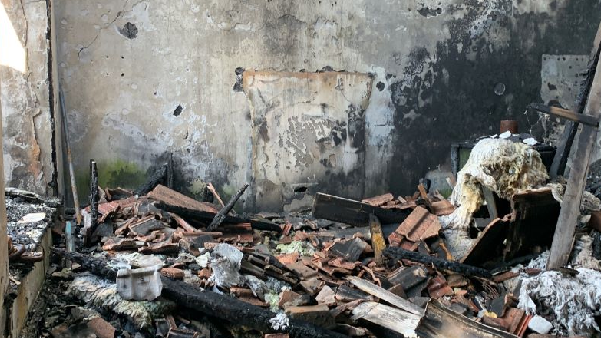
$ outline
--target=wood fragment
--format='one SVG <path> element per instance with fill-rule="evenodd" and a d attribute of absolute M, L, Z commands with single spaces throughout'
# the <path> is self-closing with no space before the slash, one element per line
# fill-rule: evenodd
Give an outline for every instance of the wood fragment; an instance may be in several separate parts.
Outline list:
<path fill-rule="evenodd" d="M 490 271 L 484 269 L 442 259 L 415 252 L 408 251 L 397 247 L 390 247 L 385 249 L 384 254 L 392 258 L 401 259 L 405 259 L 426 264 L 433 264 L 436 268 L 448 270 L 469 276 L 488 278 L 492 277 Z"/>
<path fill-rule="evenodd" d="M 92 235 L 96 229 L 98 225 L 98 205 L 99 201 L 98 180 L 98 171 L 96 162 L 92 159 L 90 162 L 90 194 L 89 198 L 90 208 L 90 214 L 91 220 L 90 227 L 86 229 L 85 234 L 85 238 L 84 240 L 86 245 L 90 245 Z"/>
<path fill-rule="evenodd" d="M 428 196 L 428 194 L 425 187 L 423 183 L 421 183 L 418 185 L 418 189 L 419 193 L 425 204 L 425 205 L 429 207 L 431 204 L 431 202 Z"/>
<path fill-rule="evenodd" d="M 420 323 L 421 317 L 417 315 L 385 305 L 374 302 L 365 302 L 360 304 L 352 310 L 353 320 L 362 319 L 400 334 L 406 337 L 414 337 L 416 329 Z"/>
<path fill-rule="evenodd" d="M 164 164 L 159 168 L 148 178 L 146 182 L 135 191 L 135 195 L 140 196 L 145 195 L 156 187 L 161 183 L 165 183 L 168 169 L 168 164 Z"/>
<path fill-rule="evenodd" d="M 406 218 L 410 211 L 397 209 L 386 209 L 372 206 L 353 200 L 325 194 L 321 193 L 317 193 L 314 199 L 313 208 L 313 216 L 316 218 L 326 219 L 334 221 L 341 222 L 360 227 L 366 227 L 369 223 L 369 215 L 374 214 L 383 224 L 400 223 Z"/>
<path fill-rule="evenodd" d="M 207 185 L 207 189 L 212 193 L 215 198 L 219 203 L 222 208 L 226 206 L 225 205 L 223 201 L 212 184 L 213 183 L 208 183 Z"/>
<path fill-rule="evenodd" d="M 248 187 L 249 187 L 249 183 L 245 183 L 241 189 L 239 189 L 237 193 L 229 200 L 227 205 L 222 208 L 216 215 L 207 229 L 210 231 L 214 229 L 220 225 L 225 219 L 227 214 L 231 211 L 236 203 L 243 194 Z"/>
<path fill-rule="evenodd" d="M 559 107 L 547 106 L 543 104 L 533 103 L 528 106 L 530 108 L 549 115 L 566 119 L 576 123 L 580 123 L 595 127 L 599 127 L 599 121 L 590 116 L 578 113 L 565 109 Z"/>
<path fill-rule="evenodd" d="M 354 276 L 346 277 L 353 285 L 361 290 L 370 294 L 389 303 L 394 306 L 406 312 L 420 316 L 424 315 L 424 309 L 423 309 L 404 299 L 392 293 L 391 292 L 365 280 Z"/>
<path fill-rule="evenodd" d="M 416 330 L 416 332 L 420 338 L 517 338 L 512 334 L 480 323 L 472 319 L 466 317 L 445 307 L 438 302 L 432 301 L 429 305 L 425 316 Z"/>
<path fill-rule="evenodd" d="M 370 214 L 370 220 L 371 240 L 371 244 L 374 251 L 374 259 L 377 265 L 383 265 L 383 251 L 386 247 L 386 246 L 382 230 L 381 225 L 378 219 L 374 214 Z"/>

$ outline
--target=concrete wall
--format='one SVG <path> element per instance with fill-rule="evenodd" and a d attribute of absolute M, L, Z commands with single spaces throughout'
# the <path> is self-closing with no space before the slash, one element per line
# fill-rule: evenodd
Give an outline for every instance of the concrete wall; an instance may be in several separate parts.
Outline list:
<path fill-rule="evenodd" d="M 57 182 L 54 146 L 54 104 L 49 75 L 51 71 L 50 34 L 50 1 L 2 0 L 0 8 L 0 78 L 4 89 L 2 93 L 3 131 L 4 172 L 7 185 L 35 192 L 44 195 L 55 195 L 57 191 Z"/>
<path fill-rule="evenodd" d="M 0 198 L 0 274 L 0 304 L 3 304 L 0 307 L 0 337 L 5 337 L 8 312 L 8 307 L 5 306 L 5 296 L 7 292 L 9 284 L 8 257 L 8 247 L 7 224 L 7 214 L 6 210 L 5 197 L 4 193 L 0 193 Z M 0 73 L 0 116 L 3 116 L 2 109 L 2 101 L 1 97 L 2 91 L 2 73 Z M 3 154 L 0 152 L 0 177 L 3 177 Z M 0 180 L 0 192 L 4 192 L 5 185 L 3 180 Z"/>
<path fill-rule="evenodd" d="M 134 186 L 143 180 L 147 169 L 171 151 L 181 168 L 179 184 L 193 193 L 198 192 L 203 180 L 212 181 L 226 196 L 246 181 L 254 183 L 246 199 L 246 208 L 300 207 L 310 200 L 306 195 L 319 190 L 357 198 L 387 191 L 399 194 L 414 192 L 417 180 L 431 170 L 448 166 L 450 142 L 497 132 L 499 119 L 518 118 L 523 131 L 545 132 L 537 114 L 523 114 L 527 103 L 541 101 L 543 55 L 588 55 L 601 15 L 600 0 L 487 0 L 393 0 L 367 1 L 317 0 L 313 1 L 259 0 L 235 1 L 146 0 L 132 1 L 55 0 L 59 77 L 66 96 L 70 133 L 75 142 L 73 151 L 81 188 L 85 186 L 89 158 L 98 160 L 102 185 Z"/>

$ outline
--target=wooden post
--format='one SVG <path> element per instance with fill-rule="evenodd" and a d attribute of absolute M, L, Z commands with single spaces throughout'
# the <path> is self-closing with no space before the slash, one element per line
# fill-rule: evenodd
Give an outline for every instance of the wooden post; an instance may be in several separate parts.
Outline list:
<path fill-rule="evenodd" d="M 552 269 L 564 266 L 568 261 L 574 239 L 574 235 L 578 217 L 580 214 L 580 205 L 585 188 L 587 172 L 593 148 L 595 144 L 597 135 L 598 128 L 588 125 L 582 125 L 582 129 L 578 141 L 576 151 L 573 156 L 573 162 L 562 203 L 561 210 L 553 240 L 549 260 L 547 264 L 547 269 Z M 597 69 L 592 82 L 585 108 L 584 113 L 599 119 L 601 107 L 601 70 Z M 600 47 L 599 45 L 597 54 L 598 56 Z"/>

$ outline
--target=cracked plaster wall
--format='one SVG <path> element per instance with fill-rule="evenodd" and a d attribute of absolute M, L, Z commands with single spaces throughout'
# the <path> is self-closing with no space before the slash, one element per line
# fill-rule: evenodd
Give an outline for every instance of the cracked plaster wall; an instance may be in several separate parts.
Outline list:
<path fill-rule="evenodd" d="M 32 191 L 42 195 L 56 194 L 53 155 L 52 116 L 50 100 L 49 71 L 49 49 L 48 30 L 49 24 L 48 5 L 46 1 L 2 0 L 1 17 L 3 30 L 0 37 L 0 79 L 3 90 L 1 95 L 3 134 L 4 170 L 6 185 Z"/>
<path fill-rule="evenodd" d="M 418 179 L 430 170 L 449 167 L 450 143 L 497 132 L 499 119 L 518 118 L 523 130 L 543 134 L 537 115 L 523 114 L 527 103 L 541 101 L 542 54 L 587 55 L 601 18 L 600 0 L 490 0 L 417 0 L 345 1 L 341 0 L 287 1 L 283 0 L 211 1 L 173 0 L 76 1 L 56 0 L 59 76 L 65 93 L 76 168 L 85 178 L 89 159 L 94 157 L 106 174 L 105 184 L 132 185 L 166 152 L 172 152 L 182 168 L 185 187 L 194 192 L 199 179 L 213 181 L 227 196 L 245 181 L 253 182 L 254 196 L 261 196 L 256 181 L 259 168 L 268 168 L 264 177 L 280 177 L 273 190 L 285 190 L 284 185 L 304 183 L 308 185 L 328 179 L 339 180 L 340 185 L 325 186 L 326 191 L 357 198 L 387 191 L 402 194 L 414 192 Z M 236 68 L 272 72 L 279 77 L 325 69 L 371 76 L 370 96 L 363 112 L 364 142 L 353 150 L 361 152 L 360 160 L 337 169 L 343 172 L 359 168 L 362 175 L 333 176 L 325 161 L 321 172 L 309 177 L 298 176 L 285 183 L 287 175 L 278 175 L 277 163 L 287 160 L 286 153 L 262 158 L 253 104 L 247 92 L 236 86 Z M 291 93 L 277 97 L 286 117 L 302 108 Z M 349 113 L 337 111 L 338 119 L 353 120 Z M 344 190 L 339 186 L 356 185 L 358 189 Z M 268 131 L 274 135 L 285 134 L 283 130 Z M 351 100 L 360 100 L 362 93 L 357 92 Z M 298 151 L 298 160 L 309 155 Z M 328 152 L 311 155 L 315 160 Z M 272 123 L 268 128 L 285 128 Z M 300 138 L 313 142 L 301 132 Z M 320 90 L 336 90 L 323 85 Z"/>

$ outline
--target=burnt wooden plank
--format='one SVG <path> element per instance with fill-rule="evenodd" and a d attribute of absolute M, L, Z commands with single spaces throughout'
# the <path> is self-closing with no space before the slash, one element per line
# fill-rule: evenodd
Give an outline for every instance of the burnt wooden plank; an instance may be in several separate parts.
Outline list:
<path fill-rule="evenodd" d="M 424 314 L 424 309 L 423 309 L 407 300 L 400 297 L 387 290 L 380 287 L 366 280 L 353 276 L 349 276 L 347 279 L 356 287 L 365 292 L 379 299 L 383 300 L 400 309 L 409 313 L 421 316 Z"/>
<path fill-rule="evenodd" d="M 552 244 L 547 269 L 559 268 L 563 266 L 567 263 L 574 239 L 574 234 L 577 223 L 577 219 L 580 213 L 580 205 L 585 188 L 586 182 L 586 177 L 593 148 L 595 144 L 598 129 L 584 124 L 578 140 L 578 145 L 574 154 L 572 166 L 568 180 L 559 217 Z M 599 120 L 601 105 L 601 71 L 597 71 L 594 78 L 588 98 L 585 110 L 585 113 Z M 601 45 L 599 49 L 601 52 Z"/>
<path fill-rule="evenodd" d="M 424 338 L 515 338 L 518 337 L 508 332 L 485 325 L 444 307 L 437 302 L 431 302 L 428 307 L 427 313 L 416 330 L 418 336 Z"/>
<path fill-rule="evenodd" d="M 243 194 L 248 187 L 249 187 L 249 183 L 245 183 L 242 188 L 238 190 L 238 191 L 228 202 L 215 216 L 208 228 L 209 231 L 217 227 L 225 220 L 226 216 L 233 208 L 236 203 Z"/>
<path fill-rule="evenodd" d="M 203 228 L 208 224 L 210 224 L 217 214 L 215 212 L 205 211 L 167 204 L 163 202 L 158 202 L 154 205 L 158 208 L 178 215 L 196 228 Z M 226 215 L 223 223 L 231 224 L 246 223 L 250 223 L 253 230 L 254 229 L 264 231 L 272 231 L 280 233 L 282 232 L 282 228 L 278 225 L 266 219 L 256 218 L 252 218 L 248 219 L 230 215 Z"/>
<path fill-rule="evenodd" d="M 381 224 L 378 219 L 375 215 L 370 215 L 370 223 L 371 239 L 372 247 L 374 251 L 374 259 L 377 265 L 383 265 L 383 251 L 386 246 L 385 241 L 383 235 Z"/>
<path fill-rule="evenodd" d="M 343 198 L 322 193 L 317 193 L 314 199 L 313 210 L 313 217 L 345 223 L 356 226 L 367 226 L 369 223 L 369 215 L 374 214 L 382 224 L 400 223 L 408 216 L 411 210 L 387 209 L 376 207 L 354 200 Z"/>
<path fill-rule="evenodd" d="M 565 109 L 557 107 L 550 107 L 543 104 L 535 103 L 529 104 L 529 108 L 557 117 L 563 118 L 571 121 L 576 123 L 580 123 L 588 125 L 595 127 L 598 127 L 599 123 L 600 122 L 591 116 L 578 113 Z"/>
<path fill-rule="evenodd" d="M 426 264 L 433 264 L 436 268 L 448 270 L 465 275 L 486 278 L 491 278 L 492 276 L 488 270 L 468 265 L 446 260 L 415 252 L 408 251 L 398 247 L 390 247 L 384 250 L 384 254 L 392 258 L 401 259 L 405 259 Z"/>

